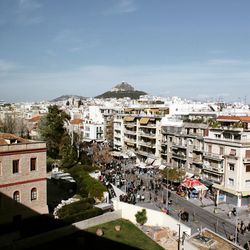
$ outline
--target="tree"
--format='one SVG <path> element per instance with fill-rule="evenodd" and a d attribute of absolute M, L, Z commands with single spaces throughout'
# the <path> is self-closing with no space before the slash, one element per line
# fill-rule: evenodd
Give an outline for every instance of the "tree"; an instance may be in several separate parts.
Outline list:
<path fill-rule="evenodd" d="M 180 182 L 184 179 L 185 175 L 185 171 L 181 169 L 175 168 L 166 168 L 160 172 L 162 173 L 162 174 L 164 178 L 166 178 L 168 181 L 173 182 Z"/>
<path fill-rule="evenodd" d="M 69 120 L 71 118 L 63 111 L 59 110 L 59 108 L 55 105 L 51 106 L 49 106 L 47 115 L 43 117 L 39 123 L 39 131 L 41 138 L 42 139 L 46 142 L 48 150 L 48 156 L 54 159 L 55 159 L 59 158 L 59 154 L 61 142 L 62 142 L 62 138 L 67 135 L 67 131 L 64 126 L 65 121 Z"/>
<path fill-rule="evenodd" d="M 147 221 L 146 210 L 144 209 L 141 210 L 143 211 L 139 211 L 135 214 L 136 220 L 136 222 L 140 224 L 140 225 L 144 225 Z"/>
<path fill-rule="evenodd" d="M 73 166 L 77 163 L 78 160 L 77 149 L 75 144 L 71 145 L 71 137 L 67 134 L 65 135 L 64 135 L 61 141 L 60 148 L 60 153 L 59 153 L 61 157 L 61 163 L 63 167 L 68 168 L 72 167 Z"/>

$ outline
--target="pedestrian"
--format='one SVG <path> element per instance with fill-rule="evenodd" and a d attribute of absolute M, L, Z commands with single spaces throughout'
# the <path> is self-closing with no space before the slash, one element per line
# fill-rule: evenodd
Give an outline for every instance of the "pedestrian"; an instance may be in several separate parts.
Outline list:
<path fill-rule="evenodd" d="M 228 238 L 228 240 L 231 240 L 229 241 L 234 242 L 235 238 L 234 235 L 230 234 Z"/>
<path fill-rule="evenodd" d="M 145 198 L 143 193 L 141 197 L 142 202 L 144 202 Z"/>
<path fill-rule="evenodd" d="M 232 214 L 232 212 L 230 210 L 228 213 L 228 217 L 231 218 Z"/>
<path fill-rule="evenodd" d="M 250 250 L 250 240 L 248 240 L 244 245 L 244 249 L 249 250 Z"/>
<path fill-rule="evenodd" d="M 241 221 L 241 231 L 242 235 L 244 235 L 246 230 L 246 227 L 243 221 Z"/>
<path fill-rule="evenodd" d="M 237 232 L 240 233 L 241 231 L 241 224 L 242 223 L 238 222 L 237 227 Z"/>

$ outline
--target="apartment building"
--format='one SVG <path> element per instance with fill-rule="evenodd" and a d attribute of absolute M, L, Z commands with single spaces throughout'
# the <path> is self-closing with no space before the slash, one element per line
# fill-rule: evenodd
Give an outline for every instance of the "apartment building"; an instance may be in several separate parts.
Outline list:
<path fill-rule="evenodd" d="M 208 136 L 204 136 L 204 149 L 203 172 L 203 177 L 213 182 L 214 183 L 213 187 L 217 189 L 217 195 L 218 201 L 224 201 L 235 204 L 238 206 L 246 205 L 250 203 L 250 117 L 244 116 L 219 116 L 210 128 Z"/>
<path fill-rule="evenodd" d="M 113 141 L 113 148 L 117 150 L 122 150 L 123 147 L 124 149 L 124 124 L 123 119 L 124 115 L 121 109 L 114 117 L 113 126 L 114 130 Z"/>
<path fill-rule="evenodd" d="M 46 166 L 46 144 L 43 142 L 36 142 L 24 139 L 11 134 L 5 134 L 1 133 L 0 136 L 0 223 L 19 222 L 24 218 L 37 214 L 43 214 L 48 213 L 47 200 L 47 189 Z"/>
<path fill-rule="evenodd" d="M 137 156 L 140 161 L 150 163 L 159 158 L 160 158 L 161 142 L 161 120 L 168 112 L 168 108 L 157 108 L 134 108 L 126 109 L 123 121 L 124 127 L 124 148 L 127 150 L 131 150 L 135 152 Z"/>

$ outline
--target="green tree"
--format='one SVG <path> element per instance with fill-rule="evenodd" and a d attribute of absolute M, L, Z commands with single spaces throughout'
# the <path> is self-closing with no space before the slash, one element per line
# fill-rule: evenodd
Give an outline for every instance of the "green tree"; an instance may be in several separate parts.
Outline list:
<path fill-rule="evenodd" d="M 72 146 L 71 141 L 71 137 L 67 134 L 65 134 L 61 140 L 60 149 L 59 155 L 61 156 L 61 165 L 66 168 L 69 168 L 73 166 L 77 163 L 78 159 L 76 144 L 74 143 Z"/>
<path fill-rule="evenodd" d="M 141 210 L 143 211 L 139 211 L 135 214 L 136 220 L 136 222 L 140 224 L 140 225 L 144 225 L 147 221 L 146 210 L 144 209 Z"/>
<path fill-rule="evenodd" d="M 60 147 L 62 140 L 63 137 L 67 135 L 67 132 L 64 126 L 65 121 L 67 121 L 71 118 L 63 111 L 59 110 L 59 108 L 55 105 L 51 106 L 49 106 L 47 115 L 43 117 L 39 123 L 39 131 L 41 138 L 42 139 L 46 142 L 48 150 L 48 156 L 54 159 L 60 158 L 59 157 L 59 153 Z"/>
<path fill-rule="evenodd" d="M 173 182 L 180 182 L 184 179 L 185 175 L 185 171 L 181 169 L 175 168 L 166 168 L 160 172 L 162 173 L 162 174 L 164 178 L 166 178 L 168 181 Z"/>

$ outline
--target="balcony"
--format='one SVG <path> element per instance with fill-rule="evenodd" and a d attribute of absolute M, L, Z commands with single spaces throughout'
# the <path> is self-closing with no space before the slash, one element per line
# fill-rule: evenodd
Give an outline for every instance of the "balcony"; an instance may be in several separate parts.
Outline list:
<path fill-rule="evenodd" d="M 185 154 L 177 153 L 172 153 L 172 158 L 178 158 L 176 159 L 186 160 L 186 155 Z"/>
<path fill-rule="evenodd" d="M 136 135 L 137 134 L 136 131 L 129 130 L 125 129 L 124 132 L 124 134 Z"/>
<path fill-rule="evenodd" d="M 193 146 L 193 151 L 201 152 L 201 153 L 205 150 L 203 149 L 199 146 Z"/>
<path fill-rule="evenodd" d="M 157 158 L 153 152 L 152 153 L 150 152 L 145 151 L 141 150 L 138 150 L 136 153 L 140 155 L 146 156 L 153 159 L 157 159 Z"/>
<path fill-rule="evenodd" d="M 129 123 L 125 123 L 124 126 L 127 127 L 133 127 L 137 126 L 136 122 L 131 122 Z"/>
<path fill-rule="evenodd" d="M 250 163 L 250 158 L 245 158 L 247 157 L 243 158 L 243 163 Z"/>
<path fill-rule="evenodd" d="M 203 160 L 201 158 L 197 157 L 192 159 L 194 164 L 199 164 L 199 165 L 203 164 Z"/>
<path fill-rule="evenodd" d="M 141 132 L 138 134 L 142 137 L 146 137 L 153 138 L 155 139 L 156 135 L 155 133 L 149 133 Z"/>
<path fill-rule="evenodd" d="M 205 152 L 204 154 L 204 158 L 205 158 L 217 161 L 223 161 L 224 158 L 223 155 L 220 155 L 218 154 Z"/>
<path fill-rule="evenodd" d="M 154 148 L 157 146 L 153 143 L 149 142 L 139 141 L 139 145 L 140 145 L 147 147 Z"/>
<path fill-rule="evenodd" d="M 140 124 L 140 127 L 145 127 L 152 128 L 156 128 L 156 124 L 150 123 L 146 124 Z"/>
<path fill-rule="evenodd" d="M 212 166 L 208 166 L 203 164 L 203 171 L 206 172 L 210 172 L 214 174 L 221 175 L 224 173 L 224 169 L 222 168 L 217 168 Z"/>
<path fill-rule="evenodd" d="M 131 138 L 124 138 L 124 142 L 127 142 L 132 144 L 136 144 L 136 140 L 135 140 Z"/>
<path fill-rule="evenodd" d="M 172 148 L 177 148 L 186 149 L 187 147 L 187 145 L 185 144 L 174 144 L 173 143 Z"/>

